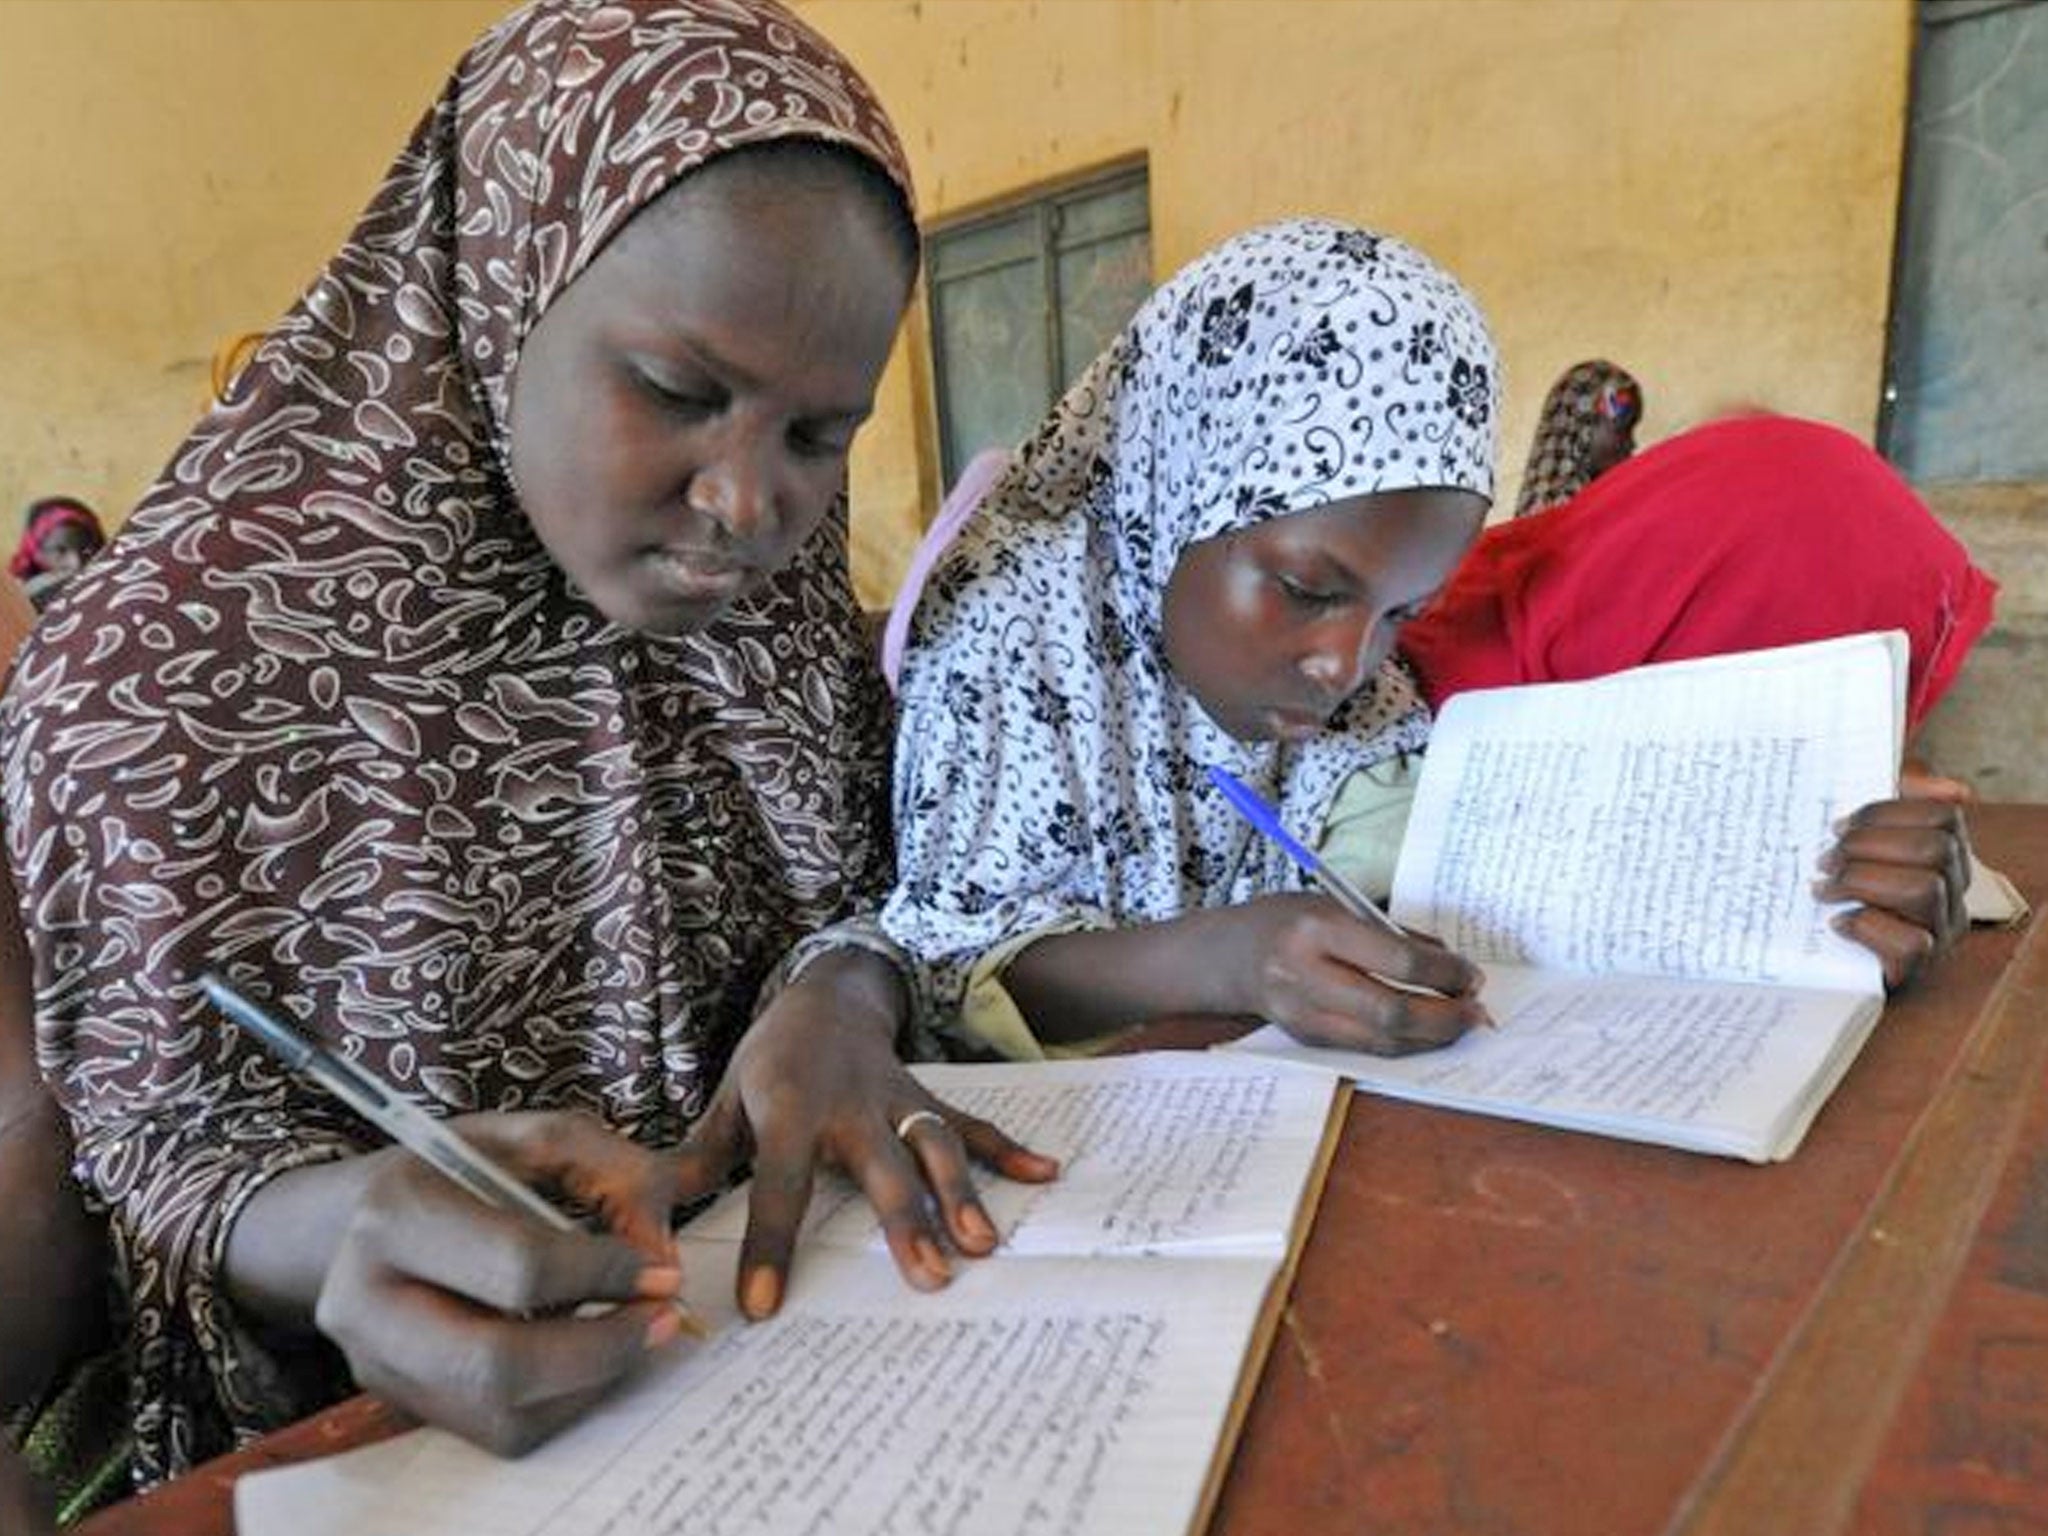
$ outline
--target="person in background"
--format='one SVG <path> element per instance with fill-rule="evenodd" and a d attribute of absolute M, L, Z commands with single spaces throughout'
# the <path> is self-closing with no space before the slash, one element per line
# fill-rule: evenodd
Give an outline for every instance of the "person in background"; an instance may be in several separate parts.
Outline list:
<path fill-rule="evenodd" d="M 1906 707 L 1908 745 L 1991 621 L 1997 587 L 1891 466 L 1855 436 L 1821 423 L 1759 413 L 1717 421 L 1666 440 L 1629 460 L 1544 515 L 1497 525 L 1483 532 L 1440 595 L 1402 631 L 1398 644 L 1433 710 L 1466 689 L 1583 679 L 1651 663 L 1787 645 L 1874 630 L 1903 630 L 1910 646 Z M 1929 837 L 1960 827 L 1967 786 L 1908 760 L 1909 798 L 1866 814 L 1900 830 L 1924 824 Z M 1868 906 L 1845 919 L 1845 929 L 1880 954 L 1890 985 L 1902 985 L 1929 956 L 1931 925 Z M 1951 869 L 1947 879 L 1959 901 L 1968 870 Z"/>
<path fill-rule="evenodd" d="M 845 471 L 911 291 L 919 247 L 906 165 L 888 118 L 846 59 L 772 0 L 536 0 L 491 29 L 465 56 L 342 249 L 177 453 L 118 541 L 43 619 L 0 706 L 0 822 L 29 927 L 39 1057 L 72 1127 L 80 1176 L 108 1215 L 129 1308 L 137 1478 L 146 1485 L 361 1387 L 502 1453 L 550 1435 L 681 1332 L 671 1216 L 753 1165 L 735 1292 L 746 1317 L 776 1312 L 814 1175 L 835 1166 L 865 1190 L 904 1278 L 927 1290 L 997 1243 L 970 1162 L 1041 1180 L 1057 1168 L 924 1091 L 897 1054 L 909 1020 L 901 959 L 864 914 L 888 889 L 886 694 L 863 640 L 845 557 Z M 593 1213 L 599 1229 L 564 1234 L 478 1201 L 277 1065 L 207 1004 L 202 973 L 218 971 L 544 1189 Z"/>
<path fill-rule="evenodd" d="M 8 566 L 38 611 L 106 545 L 105 531 L 93 509 L 74 498 L 58 496 L 33 501 L 24 512 L 24 530 Z"/>
<path fill-rule="evenodd" d="M 1872 630 L 1902 629 L 1909 639 L 1908 730 L 1917 730 L 1991 620 L 1997 586 L 1887 462 L 1852 435 L 1828 424 L 1758 413 L 1716 421 L 1670 438 L 1635 457 L 1541 518 L 1501 523 L 1482 532 L 1441 594 L 1401 634 L 1398 650 L 1411 662 L 1432 709 L 1466 689 L 1582 679 L 1650 663 L 1786 645 Z"/>
<path fill-rule="evenodd" d="M 1643 394 L 1639 382 L 1623 368 L 1601 359 L 1576 363 L 1559 378 L 1546 396 L 1524 473 L 1514 517 L 1519 518 L 1562 503 L 1635 452 L 1634 434 L 1643 412 Z"/>

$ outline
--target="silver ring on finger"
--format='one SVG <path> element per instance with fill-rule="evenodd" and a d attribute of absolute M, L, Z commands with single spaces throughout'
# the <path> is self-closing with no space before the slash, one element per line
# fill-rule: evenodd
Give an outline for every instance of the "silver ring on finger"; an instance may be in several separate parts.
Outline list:
<path fill-rule="evenodd" d="M 926 1122 L 944 1129 L 946 1124 L 944 1116 L 932 1109 L 918 1109 L 904 1115 L 895 1125 L 895 1133 L 898 1139 L 908 1144 L 913 1131 Z"/>

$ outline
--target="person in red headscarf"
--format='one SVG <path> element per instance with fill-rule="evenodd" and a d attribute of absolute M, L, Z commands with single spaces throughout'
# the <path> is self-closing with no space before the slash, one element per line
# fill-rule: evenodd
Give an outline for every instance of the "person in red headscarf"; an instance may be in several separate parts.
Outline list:
<path fill-rule="evenodd" d="M 1870 630 L 1902 629 L 1910 640 L 1909 733 L 1923 721 L 1990 620 L 1996 586 L 1883 458 L 1845 431 L 1810 421 L 1758 414 L 1719 421 L 1676 436 L 1617 465 L 1560 506 L 1487 529 L 1435 601 L 1400 633 L 1399 648 L 1415 668 L 1432 708 L 1467 689 L 1587 678 L 1650 663 L 1799 643 Z"/>
<path fill-rule="evenodd" d="M 82 501 L 61 496 L 40 499 L 31 503 L 24 514 L 24 532 L 10 561 L 10 573 L 21 582 L 31 601 L 39 610 L 107 544 L 105 532 L 95 512 Z"/>
<path fill-rule="evenodd" d="M 1487 529 L 1432 604 L 1397 639 L 1432 709 L 1466 689 L 1589 678 L 1645 664 L 1787 645 L 1873 630 L 1902 630 L 1909 639 L 1908 736 L 1923 722 L 1990 621 L 1996 586 L 1889 465 L 1859 440 L 1829 425 L 1770 415 L 1729 418 L 1674 437 L 1612 468 L 1563 505 Z M 1846 917 L 1844 931 L 1877 950 L 1893 987 L 1917 973 L 1959 925 L 1968 871 L 1961 831 L 1968 786 L 1907 764 L 1900 798 L 1859 811 L 1841 846 L 1844 863 L 1829 879 L 1826 899 L 1862 899 L 1843 872 L 1862 860 L 1903 870 L 1902 850 L 1940 834 L 1953 850 L 1947 869 L 1916 867 L 1921 922 L 1871 906 Z"/>

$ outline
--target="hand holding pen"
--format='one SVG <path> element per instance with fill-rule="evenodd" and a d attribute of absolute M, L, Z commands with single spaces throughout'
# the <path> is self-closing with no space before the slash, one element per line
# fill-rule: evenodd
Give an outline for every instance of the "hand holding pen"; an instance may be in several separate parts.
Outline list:
<path fill-rule="evenodd" d="M 323 1086 L 418 1156 L 381 1153 L 291 1169 L 258 1188 L 229 1232 L 226 1283 L 237 1303 L 272 1322 L 316 1326 L 341 1348 L 360 1387 L 501 1454 L 517 1454 L 571 1421 L 647 1355 L 700 1326 L 677 1304 L 682 1285 L 668 1218 L 685 1191 L 681 1159 L 639 1147 L 583 1115 L 551 1112 L 480 1114 L 439 1121 L 210 976 L 203 985 L 219 1007 L 296 1072 Z M 604 1231 L 581 1228 L 539 1194 L 536 1186 L 561 1193 L 602 1216 Z"/>
<path fill-rule="evenodd" d="M 1274 809 L 1231 774 L 1211 766 L 1208 779 L 1251 826 L 1285 852 L 1342 911 L 1304 896 L 1268 896 L 1246 905 L 1246 922 L 1260 928 L 1266 1016 L 1306 1043 L 1392 1056 L 1439 1048 L 1475 1026 L 1491 1027 L 1494 1021 L 1476 996 L 1484 978 L 1470 962 L 1435 943 L 1410 933 L 1285 829 Z"/>

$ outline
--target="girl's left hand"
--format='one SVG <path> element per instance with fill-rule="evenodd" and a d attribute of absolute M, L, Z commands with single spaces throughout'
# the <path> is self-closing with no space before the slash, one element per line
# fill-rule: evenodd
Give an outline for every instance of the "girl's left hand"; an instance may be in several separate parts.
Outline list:
<path fill-rule="evenodd" d="M 1869 804 L 1852 814 L 1833 848 L 1822 858 L 1822 873 L 1814 889 L 1823 900 L 1861 903 L 1835 919 L 1836 929 L 1872 950 L 1881 959 L 1887 989 L 1897 990 L 1915 979 L 1968 929 L 1965 895 L 1971 876 L 1971 859 L 1964 808 L 1959 798 L 1939 793 L 1916 794 L 1909 780 L 1906 797 Z"/>
<path fill-rule="evenodd" d="M 705 1193 L 718 1189 L 733 1170 L 752 1159 L 749 1213 L 737 1277 L 737 1301 L 744 1314 L 757 1320 L 775 1313 L 785 1292 L 791 1256 L 819 1164 L 840 1168 L 862 1188 L 879 1215 L 888 1246 L 907 1282 L 921 1290 L 938 1289 L 952 1277 L 946 1246 L 970 1256 L 986 1255 L 997 1246 L 999 1234 L 974 1190 L 971 1161 L 1021 1182 L 1044 1182 L 1058 1175 L 1058 1162 L 1024 1148 L 991 1124 L 948 1107 L 919 1085 L 897 1056 L 894 1044 L 905 1007 L 900 979 L 886 960 L 849 948 L 819 959 L 777 997 L 746 1032 L 710 1106 L 683 1146 L 685 1189 Z"/>

